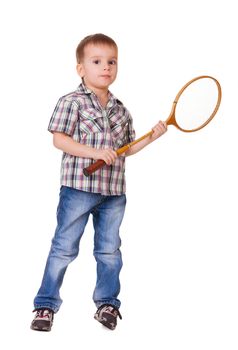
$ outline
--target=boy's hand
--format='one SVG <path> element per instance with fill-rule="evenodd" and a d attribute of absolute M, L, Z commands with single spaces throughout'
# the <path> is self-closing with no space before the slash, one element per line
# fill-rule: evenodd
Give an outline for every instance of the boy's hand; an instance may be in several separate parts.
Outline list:
<path fill-rule="evenodd" d="M 161 121 L 160 121 L 151 129 L 154 131 L 151 137 L 151 141 L 154 141 L 155 140 L 164 134 L 167 130 L 167 124 L 165 122 Z"/>
<path fill-rule="evenodd" d="M 117 157 L 117 153 L 112 149 L 108 149 L 110 148 L 106 149 L 94 149 L 94 154 L 93 158 L 96 160 L 100 159 L 104 160 L 104 162 L 108 165 L 110 165 L 114 163 Z"/>

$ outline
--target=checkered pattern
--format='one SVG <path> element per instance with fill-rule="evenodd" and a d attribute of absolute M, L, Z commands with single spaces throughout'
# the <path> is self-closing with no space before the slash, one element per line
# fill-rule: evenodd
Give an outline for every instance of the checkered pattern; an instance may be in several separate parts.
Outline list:
<path fill-rule="evenodd" d="M 96 95 L 82 83 L 77 90 L 60 98 L 55 108 L 48 127 L 48 131 L 65 133 L 81 144 L 90 146 L 98 149 L 105 148 L 110 148 L 117 149 L 130 142 L 135 139 L 135 132 L 133 128 L 131 115 L 119 100 L 118 100 L 109 92 L 109 101 L 105 110 L 101 106 Z M 63 152 L 61 168 L 61 185 L 71 187 L 88 192 L 100 193 L 103 195 L 120 195 L 125 193 L 125 156 L 118 157 L 113 165 L 104 167 L 88 177 L 83 176 L 83 169 L 95 162 L 92 159 L 76 157 Z"/>

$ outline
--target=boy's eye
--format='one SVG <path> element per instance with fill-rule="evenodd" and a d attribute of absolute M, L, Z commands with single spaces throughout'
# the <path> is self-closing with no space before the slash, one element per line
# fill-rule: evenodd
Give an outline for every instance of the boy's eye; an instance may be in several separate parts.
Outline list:
<path fill-rule="evenodd" d="M 116 65 L 117 63 L 117 61 L 115 60 L 110 60 L 108 63 L 111 65 Z"/>
<path fill-rule="evenodd" d="M 100 60 L 94 60 L 93 63 L 95 64 L 99 64 L 100 62 Z"/>

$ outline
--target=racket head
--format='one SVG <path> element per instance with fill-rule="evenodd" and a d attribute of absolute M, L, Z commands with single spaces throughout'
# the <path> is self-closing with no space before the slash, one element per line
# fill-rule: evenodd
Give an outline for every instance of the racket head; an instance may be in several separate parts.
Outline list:
<path fill-rule="evenodd" d="M 178 93 L 174 101 L 170 115 L 166 121 L 167 125 L 173 125 L 183 132 L 194 132 L 199 130 L 206 126 L 214 117 L 219 109 L 222 93 L 220 83 L 214 77 L 203 75 L 205 76 L 199 76 L 191 80 L 186 84 L 182 88 Z"/>

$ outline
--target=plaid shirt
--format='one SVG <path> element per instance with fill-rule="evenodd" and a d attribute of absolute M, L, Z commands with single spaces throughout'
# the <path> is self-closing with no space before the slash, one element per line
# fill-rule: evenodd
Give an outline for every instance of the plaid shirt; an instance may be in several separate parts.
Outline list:
<path fill-rule="evenodd" d="M 81 144 L 100 149 L 105 148 L 110 148 L 117 149 L 134 140 L 135 136 L 135 132 L 133 128 L 131 115 L 121 102 L 117 99 L 109 92 L 109 102 L 104 110 L 101 106 L 96 95 L 83 84 L 80 84 L 77 90 L 64 96 L 59 99 L 49 123 L 48 130 L 51 132 L 61 132 L 68 135 Z M 100 193 L 103 195 L 120 195 L 125 193 L 125 156 L 119 156 L 113 165 L 109 166 L 106 165 L 87 178 L 83 173 L 83 169 L 93 163 L 94 159 L 82 158 L 63 153 L 61 167 L 61 185 L 71 187 L 88 192 Z"/>

